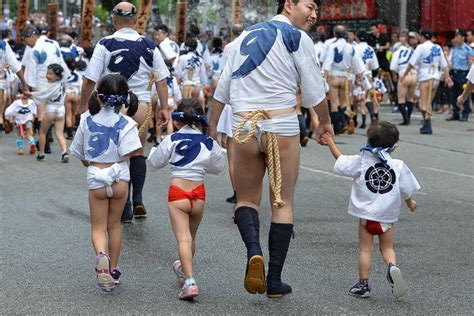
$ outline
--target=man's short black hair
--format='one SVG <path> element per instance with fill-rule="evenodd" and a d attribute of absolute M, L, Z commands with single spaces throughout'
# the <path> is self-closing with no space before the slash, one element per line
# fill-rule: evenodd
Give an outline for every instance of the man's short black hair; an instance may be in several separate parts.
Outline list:
<path fill-rule="evenodd" d="M 277 10 L 277 14 L 281 14 L 283 10 L 284 6 L 286 0 L 277 0 L 277 6 L 278 4 Z M 320 8 L 322 4 L 322 0 L 313 0 L 314 3 Z M 299 3 L 300 0 L 290 0 L 295 4 Z"/>
<path fill-rule="evenodd" d="M 434 35 L 433 31 L 430 29 L 423 28 L 425 29 L 420 29 L 420 30 L 419 34 L 425 38 L 426 39 L 431 40 Z"/>
<path fill-rule="evenodd" d="M 31 26 L 27 26 L 21 33 L 21 37 L 23 38 L 27 38 L 34 35 L 38 35 L 39 34 L 36 28 L 35 28 Z"/>
<path fill-rule="evenodd" d="M 455 36 L 461 36 L 465 39 L 467 35 L 466 31 L 465 31 L 461 29 L 457 29 L 455 33 Z"/>
<path fill-rule="evenodd" d="M 366 42 L 367 41 L 369 37 L 366 31 L 362 30 L 359 30 L 356 35 L 359 40 L 359 41 L 364 42 Z"/>
<path fill-rule="evenodd" d="M 163 24 L 161 24 L 157 25 L 154 29 L 156 31 L 161 31 L 165 33 L 168 33 L 169 35 L 169 27 L 168 29 L 167 25 Z"/>

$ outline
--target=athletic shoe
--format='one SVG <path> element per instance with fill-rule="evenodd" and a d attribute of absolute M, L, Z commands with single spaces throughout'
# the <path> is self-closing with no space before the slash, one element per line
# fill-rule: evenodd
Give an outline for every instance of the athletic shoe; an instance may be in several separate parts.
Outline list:
<path fill-rule="evenodd" d="M 198 288 L 196 284 L 194 283 L 192 283 L 188 285 L 184 284 L 178 295 L 178 298 L 181 300 L 193 300 L 193 298 L 198 296 L 199 294 Z"/>
<path fill-rule="evenodd" d="M 134 205 L 133 210 L 133 214 L 135 218 L 138 218 L 147 217 L 147 212 L 144 206 L 145 205 L 139 204 L 138 205 Z"/>
<path fill-rule="evenodd" d="M 107 254 L 100 253 L 96 257 L 96 273 L 98 285 L 101 289 L 107 292 L 112 291 L 115 287 L 115 282 L 110 272 L 110 260 Z"/>
<path fill-rule="evenodd" d="M 368 284 L 368 283 L 363 284 L 359 281 L 349 290 L 349 294 L 355 296 L 363 298 L 367 298 L 370 297 L 370 288 Z"/>
<path fill-rule="evenodd" d="M 44 161 L 45 159 L 45 155 L 38 154 L 36 158 L 38 161 Z"/>
<path fill-rule="evenodd" d="M 402 276 L 400 269 L 395 265 L 389 264 L 387 271 L 387 280 L 392 288 L 392 292 L 396 298 L 397 298 L 401 297 L 407 293 L 408 289 L 408 288 L 403 279 Z"/>
<path fill-rule="evenodd" d="M 111 275 L 113 279 L 115 284 L 120 284 L 120 280 L 119 279 L 121 275 L 121 273 L 119 269 L 120 268 L 116 268 L 112 269 Z"/>
<path fill-rule="evenodd" d="M 36 148 L 35 144 L 30 144 L 29 154 L 32 155 L 36 152 Z"/>
<path fill-rule="evenodd" d="M 179 260 L 177 260 L 173 263 L 172 268 L 173 272 L 176 274 L 177 278 L 177 280 L 178 288 L 182 289 L 184 285 L 186 279 L 184 274 L 182 270 L 181 261 Z"/>
<path fill-rule="evenodd" d="M 24 155 L 24 151 L 21 147 L 19 150 L 18 148 L 17 155 Z"/>
<path fill-rule="evenodd" d="M 69 161 L 69 156 L 67 152 L 66 152 L 62 154 L 62 158 L 61 159 L 62 163 L 68 163 Z"/>

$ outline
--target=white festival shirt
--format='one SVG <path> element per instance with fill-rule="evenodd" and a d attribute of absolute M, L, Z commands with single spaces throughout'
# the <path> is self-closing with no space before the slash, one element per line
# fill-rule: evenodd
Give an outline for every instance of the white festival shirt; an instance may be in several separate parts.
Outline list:
<path fill-rule="evenodd" d="M 379 64 L 376 54 L 372 47 L 371 47 L 365 42 L 359 42 L 355 47 L 355 49 L 358 54 L 361 58 L 364 63 L 366 70 L 365 74 L 371 77 L 372 75 L 371 71 L 376 70 L 380 67 Z"/>
<path fill-rule="evenodd" d="M 196 128 L 192 128 L 186 125 L 177 132 L 167 136 L 158 147 L 153 147 L 150 152 L 147 161 L 150 166 L 155 169 L 162 168 L 170 163 L 171 173 L 171 178 L 177 178 L 195 181 L 202 181 L 206 173 L 220 175 L 224 173 L 226 166 L 226 157 L 217 142 L 211 138 L 203 134 Z"/>
<path fill-rule="evenodd" d="M 171 41 L 167 36 L 158 46 L 164 60 L 170 60 L 174 58 L 177 58 L 179 54 L 179 48 L 177 44 L 173 41 Z"/>
<path fill-rule="evenodd" d="M 21 63 L 17 61 L 15 54 L 6 40 L 0 40 L 0 81 L 5 80 L 7 75 L 5 70 L 6 66 L 15 73 L 17 73 L 21 68 Z"/>
<path fill-rule="evenodd" d="M 62 81 L 65 82 L 70 75 L 70 71 L 64 61 L 58 43 L 42 35 L 37 40 L 34 46 L 30 49 L 25 50 L 25 53 L 22 60 L 22 63 L 25 67 L 25 80 L 29 86 L 36 90 L 42 90 L 47 89 L 48 82 L 46 78 L 47 71 L 47 67 L 52 64 L 59 64 L 63 68 Z"/>
<path fill-rule="evenodd" d="M 89 111 L 86 112 L 81 115 L 81 121 L 69 150 L 72 155 L 81 160 L 85 160 L 90 162 L 107 163 L 114 163 L 122 161 L 126 155 L 142 147 L 139 137 L 137 123 L 129 117 L 121 113 L 115 113 L 113 108 L 104 105 L 98 113 L 92 116 Z"/>
<path fill-rule="evenodd" d="M 351 69 L 351 73 L 355 75 L 362 73 L 366 70 L 366 68 L 362 59 L 357 52 L 354 46 L 349 43 L 343 38 L 340 38 L 328 46 L 328 50 L 324 60 L 323 70 L 328 71 L 330 75 L 343 77 L 347 76 L 349 69 Z"/>
<path fill-rule="evenodd" d="M 399 76 L 403 76 L 408 66 L 410 59 L 414 52 L 413 48 L 409 46 L 401 46 L 398 50 L 393 53 L 391 62 L 390 66 L 390 70 L 396 72 Z"/>
<path fill-rule="evenodd" d="M 152 73 L 156 74 L 156 81 L 162 80 L 169 76 L 169 72 L 165 64 L 160 52 L 152 40 L 146 37 L 142 36 L 134 30 L 129 28 L 123 28 L 108 36 L 101 39 L 96 46 L 92 57 L 85 73 L 86 78 L 96 82 L 104 75 L 114 73 L 123 75 L 127 79 L 129 87 L 137 96 L 140 102 L 150 102 L 151 98 L 151 91 L 146 90 L 152 77 Z"/>
<path fill-rule="evenodd" d="M 306 32 L 292 26 L 290 20 L 282 15 L 277 15 L 272 20 L 254 25 L 245 30 L 232 44 L 234 48 L 230 49 L 229 55 L 218 83 L 214 97 L 218 101 L 232 106 L 233 113 L 258 109 L 274 110 L 294 107 L 297 103 L 296 101 L 297 87 L 301 85 L 303 97 L 303 107 L 309 108 L 317 105 L 325 99 L 325 86 L 318 63 L 318 59 L 311 39 Z"/>
<path fill-rule="evenodd" d="M 189 52 L 185 54 L 178 57 L 178 60 L 175 66 L 175 73 L 177 77 L 181 80 L 182 85 L 194 85 L 198 86 L 207 84 L 207 78 L 206 69 L 204 64 L 203 59 L 194 52 Z"/>
<path fill-rule="evenodd" d="M 472 64 L 470 69 L 469 74 L 468 72 L 467 78 L 470 83 L 474 85 L 474 64 Z"/>
<path fill-rule="evenodd" d="M 23 104 L 22 100 L 16 100 L 6 109 L 5 114 L 6 117 L 14 117 L 15 121 L 17 125 L 25 124 L 30 121 L 33 121 L 35 115 L 37 115 L 37 108 L 36 103 L 32 100 L 28 100 L 27 104 Z"/>
<path fill-rule="evenodd" d="M 341 155 L 337 160 L 334 166 L 335 173 L 342 176 L 351 177 L 354 179 L 352 187 L 348 210 L 348 214 L 364 219 L 376 221 L 384 223 L 393 223 L 397 221 L 400 213 L 401 201 L 409 198 L 421 188 L 413 174 L 403 161 L 396 159 L 388 158 L 388 168 L 384 166 L 376 156 L 369 152 L 363 152 L 358 155 Z"/>
<path fill-rule="evenodd" d="M 439 69 L 445 69 L 448 65 L 444 55 L 443 51 L 439 45 L 435 44 L 434 45 L 431 41 L 427 41 L 417 46 L 409 62 L 413 67 L 418 68 L 419 78 L 420 82 L 432 79 L 439 79 Z"/>

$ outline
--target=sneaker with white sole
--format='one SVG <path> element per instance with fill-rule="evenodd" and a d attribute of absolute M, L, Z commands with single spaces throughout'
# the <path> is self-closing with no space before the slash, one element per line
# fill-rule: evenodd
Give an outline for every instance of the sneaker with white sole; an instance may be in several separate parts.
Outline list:
<path fill-rule="evenodd" d="M 181 300 L 193 300 L 193 298 L 198 296 L 199 294 L 198 288 L 196 284 L 194 283 L 187 284 L 189 285 L 184 284 L 178 295 L 178 298 Z"/>
<path fill-rule="evenodd" d="M 349 294 L 355 296 L 363 298 L 369 298 L 370 296 L 370 288 L 368 284 L 368 283 L 363 284 L 359 281 L 350 289 Z"/>
<path fill-rule="evenodd" d="M 96 257 L 96 274 L 98 285 L 102 290 L 108 292 L 112 291 L 115 287 L 115 283 L 113 278 L 111 274 L 110 275 L 111 270 L 110 265 L 110 259 L 108 255 L 104 253 L 99 253 Z"/>
<path fill-rule="evenodd" d="M 179 260 L 177 260 L 173 263 L 172 268 L 173 272 L 176 274 L 177 280 L 178 288 L 182 289 L 184 285 L 186 279 L 184 274 L 182 270 L 181 261 Z"/>
<path fill-rule="evenodd" d="M 408 288 L 403 279 L 402 276 L 400 269 L 395 265 L 391 264 L 388 265 L 387 274 L 387 280 L 392 288 L 392 292 L 396 298 L 399 298 L 406 294 L 408 290 Z"/>

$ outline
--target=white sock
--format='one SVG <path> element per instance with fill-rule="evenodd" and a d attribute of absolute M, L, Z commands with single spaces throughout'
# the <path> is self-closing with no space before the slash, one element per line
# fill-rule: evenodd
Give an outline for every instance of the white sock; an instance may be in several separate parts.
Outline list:
<path fill-rule="evenodd" d="M 187 278 L 185 282 L 185 286 L 188 286 L 192 284 L 195 284 L 195 279 L 192 277 L 188 278 Z"/>

